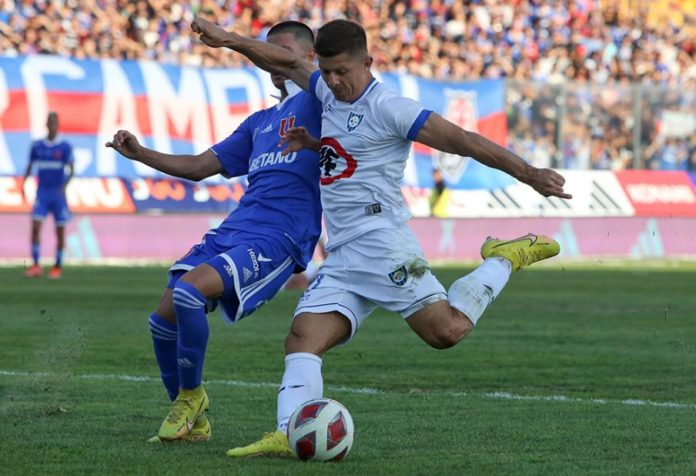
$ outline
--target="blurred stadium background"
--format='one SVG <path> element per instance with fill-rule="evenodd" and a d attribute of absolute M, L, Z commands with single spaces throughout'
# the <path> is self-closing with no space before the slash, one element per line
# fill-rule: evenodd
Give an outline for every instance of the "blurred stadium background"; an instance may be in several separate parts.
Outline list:
<path fill-rule="evenodd" d="M 574 200 L 545 199 L 505 176 L 465 158 L 439 154 L 416 144 L 406 171 L 403 193 L 416 219 L 412 223 L 430 260 L 447 262 L 476 259 L 481 238 L 489 234 L 505 236 L 532 229 L 558 237 L 566 258 L 623 257 L 680 257 L 696 254 L 696 193 L 696 1 L 630 1 L 429 1 L 226 1 L 110 0 L 0 1 L 0 253 L 1 259 L 14 262 L 28 257 L 29 211 L 33 203 L 23 201 L 19 190 L 31 140 L 44 137 L 46 112 L 56 110 L 61 117 L 61 133 L 75 147 L 76 175 L 67 193 L 75 218 L 67 230 L 67 260 L 98 262 L 110 259 L 172 261 L 234 206 L 246 187 L 244 180 L 213 180 L 198 184 L 174 180 L 120 157 L 102 145 L 120 128 L 132 130 L 149 146 L 165 152 L 199 152 L 231 133 L 247 114 L 274 103 L 269 77 L 233 52 L 208 48 L 194 40 L 188 25 L 197 13 L 239 32 L 261 38 L 272 24 L 283 19 L 299 19 L 316 28 L 327 20 L 345 17 L 357 20 L 367 29 L 377 76 L 394 89 L 419 100 L 451 120 L 507 146 L 536 165 L 562 169 Z M 54 237 L 45 229 L 42 256 L 53 256 Z M 151 240 L 166 230 L 167 240 Z M 30 181 L 27 196 L 34 197 Z"/>

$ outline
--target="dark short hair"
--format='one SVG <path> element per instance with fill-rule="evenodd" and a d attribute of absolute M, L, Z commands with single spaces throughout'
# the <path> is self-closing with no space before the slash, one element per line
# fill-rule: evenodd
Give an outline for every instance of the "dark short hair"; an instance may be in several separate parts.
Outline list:
<path fill-rule="evenodd" d="M 342 53 L 347 53 L 352 56 L 357 55 L 367 55 L 367 40 L 364 28 L 359 24 L 353 21 L 340 19 L 329 22 L 318 30 L 314 48 L 318 55 L 325 57 L 332 57 Z"/>
<path fill-rule="evenodd" d="M 275 34 L 286 33 L 292 33 L 297 40 L 306 42 L 309 46 L 313 46 L 314 42 L 314 34 L 310 27 L 303 23 L 298 21 L 285 21 L 276 24 L 269 30 L 266 36 L 269 37 Z"/>

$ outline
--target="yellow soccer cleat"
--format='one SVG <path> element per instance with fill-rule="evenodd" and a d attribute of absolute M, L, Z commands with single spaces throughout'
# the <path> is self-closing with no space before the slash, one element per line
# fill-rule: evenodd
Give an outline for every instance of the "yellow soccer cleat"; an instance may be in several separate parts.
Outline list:
<path fill-rule="evenodd" d="M 502 240 L 488 237 L 481 248 L 481 255 L 484 259 L 492 257 L 501 257 L 507 259 L 512 264 L 512 271 L 516 271 L 533 263 L 558 255 L 560 251 L 560 244 L 548 236 L 540 235 L 530 234 L 511 240 Z"/>
<path fill-rule="evenodd" d="M 211 437 L 212 432 L 210 423 L 205 414 L 201 414 L 196 420 L 190 433 L 181 440 L 183 441 L 198 442 L 208 441 Z M 158 443 L 163 442 L 157 434 L 146 441 L 149 443 Z"/>
<path fill-rule="evenodd" d="M 272 433 L 265 433 L 262 439 L 249 445 L 228 450 L 226 454 L 231 457 L 250 457 L 255 456 L 278 457 L 285 457 L 294 455 L 289 446 L 287 435 L 282 432 L 277 430 Z"/>
<path fill-rule="evenodd" d="M 158 437 L 163 441 L 181 440 L 191 433 L 197 419 L 208 409 L 209 401 L 208 396 L 201 385 L 195 389 L 189 390 L 185 389 L 181 389 L 168 415 L 163 422 L 158 432 Z"/>

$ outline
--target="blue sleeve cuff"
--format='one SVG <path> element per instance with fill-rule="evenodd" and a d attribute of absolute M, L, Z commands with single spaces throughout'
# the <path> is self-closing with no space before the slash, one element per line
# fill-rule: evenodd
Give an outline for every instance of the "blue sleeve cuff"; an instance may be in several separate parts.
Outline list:
<path fill-rule="evenodd" d="M 317 70 L 312 73 L 312 74 L 310 78 L 309 87 L 309 93 L 315 98 L 319 99 L 316 93 L 316 86 L 318 81 L 320 77 L 320 72 L 321 71 Z"/>
<path fill-rule="evenodd" d="M 415 140 L 418 134 L 425 123 L 429 116 L 432 112 L 431 110 L 423 109 L 416 119 L 409 130 L 407 136 L 408 139 L 412 141 Z"/>

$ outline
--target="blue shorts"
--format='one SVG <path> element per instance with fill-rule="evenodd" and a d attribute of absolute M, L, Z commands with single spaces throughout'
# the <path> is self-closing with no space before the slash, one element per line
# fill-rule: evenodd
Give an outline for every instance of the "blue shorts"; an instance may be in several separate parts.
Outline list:
<path fill-rule="evenodd" d="M 224 283 L 223 296 L 214 304 L 219 304 L 222 315 L 228 322 L 233 323 L 254 312 L 275 295 L 289 278 L 295 269 L 295 262 L 279 240 L 269 237 L 241 232 L 225 232 L 224 239 L 220 239 L 219 231 L 209 231 L 203 238 L 202 242 L 192 247 L 187 254 L 180 259 L 170 268 L 168 288 L 173 288 L 177 280 L 188 271 L 203 263 L 210 265 L 217 271 Z M 216 306 L 209 304 L 208 311 Z M 235 245 L 229 248 L 231 241 Z"/>
<path fill-rule="evenodd" d="M 43 221 L 50 212 L 54 216 L 55 224 L 58 226 L 62 226 L 69 222 L 72 217 L 68 207 L 65 195 L 61 193 L 62 194 L 50 195 L 41 197 L 37 196 L 32 213 L 32 219 L 39 221 Z"/>

